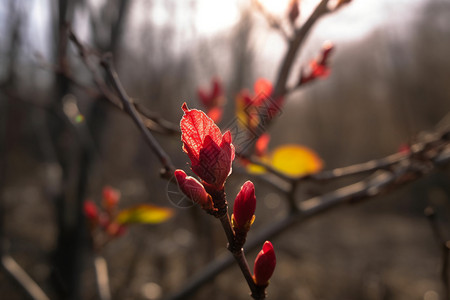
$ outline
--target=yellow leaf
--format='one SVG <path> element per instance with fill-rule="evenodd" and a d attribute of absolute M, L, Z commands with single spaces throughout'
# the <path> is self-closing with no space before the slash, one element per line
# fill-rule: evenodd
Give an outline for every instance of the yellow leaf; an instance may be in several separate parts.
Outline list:
<path fill-rule="evenodd" d="M 169 208 L 165 207 L 160 207 L 155 205 L 145 204 L 141 204 L 121 211 L 116 218 L 116 222 L 120 224 L 142 223 L 145 224 L 156 224 L 164 222 L 168 220 L 173 214 L 173 210 Z"/>
<path fill-rule="evenodd" d="M 274 169 L 291 176 L 301 176 L 318 172 L 322 169 L 323 163 L 319 156 L 315 152 L 308 148 L 303 146 L 295 145 L 284 145 L 275 149 L 272 153 L 270 163 Z"/>

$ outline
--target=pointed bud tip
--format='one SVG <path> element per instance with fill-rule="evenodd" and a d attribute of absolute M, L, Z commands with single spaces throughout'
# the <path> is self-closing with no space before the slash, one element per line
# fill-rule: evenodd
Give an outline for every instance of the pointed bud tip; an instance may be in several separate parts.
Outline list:
<path fill-rule="evenodd" d="M 239 228 L 248 230 L 252 222 L 256 207 L 256 201 L 254 185 L 251 181 L 246 181 L 241 188 L 241 189 L 236 197 L 235 202 L 233 208 L 233 212 L 235 224 Z"/>
<path fill-rule="evenodd" d="M 185 101 L 182 105 L 182 107 L 181 107 L 184 112 L 186 113 L 186 112 L 190 110 L 188 108 L 186 103 Z"/>
<path fill-rule="evenodd" d="M 174 174 L 178 182 L 178 183 L 187 177 L 187 175 L 183 170 L 179 169 L 178 169 L 176 170 L 175 170 Z"/>

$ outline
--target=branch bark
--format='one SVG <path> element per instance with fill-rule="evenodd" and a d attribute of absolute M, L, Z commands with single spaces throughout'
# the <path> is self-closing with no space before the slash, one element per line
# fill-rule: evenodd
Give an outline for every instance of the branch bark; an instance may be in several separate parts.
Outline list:
<path fill-rule="evenodd" d="M 161 174 L 164 178 L 170 179 L 175 171 L 175 168 L 170 158 L 144 124 L 137 111 L 131 103 L 131 101 L 120 81 L 117 73 L 112 63 L 111 56 L 106 54 L 101 61 L 101 65 L 105 70 L 109 77 L 111 81 L 113 86 L 116 90 L 122 103 L 124 111 L 128 113 L 142 133 L 147 143 L 151 149 L 158 158 L 164 168 Z"/>

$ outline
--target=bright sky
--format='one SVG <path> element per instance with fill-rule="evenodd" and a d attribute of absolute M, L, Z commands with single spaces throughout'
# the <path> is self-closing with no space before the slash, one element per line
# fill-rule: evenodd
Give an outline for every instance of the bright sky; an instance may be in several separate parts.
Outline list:
<path fill-rule="evenodd" d="M 136 0 L 131 2 L 134 6 L 132 19 L 134 23 L 151 22 L 161 26 L 175 21 L 177 30 L 182 32 L 180 38 L 187 40 L 203 36 L 208 37 L 228 30 L 239 21 L 241 7 L 248 7 L 252 0 L 192 0 L 178 1 L 156 0 L 151 1 L 145 0 Z M 335 41 L 344 40 L 352 40 L 360 38 L 381 24 L 387 23 L 407 24 L 410 19 L 415 17 L 417 10 L 426 0 L 354 0 L 339 11 L 324 18 L 316 25 L 314 35 L 321 40 L 331 39 Z M 48 33 L 49 6 L 51 2 L 47 0 L 30 0 L 28 1 L 18 1 L 23 8 L 30 12 L 30 20 L 26 32 L 31 46 L 29 51 L 47 54 L 46 45 L 50 44 Z M 259 0 L 269 12 L 279 17 L 285 17 L 289 0 Z M 301 17 L 306 17 L 320 0 L 301 0 Z M 272 37 L 264 37 L 265 39 L 262 43 L 268 47 L 267 51 L 276 46 Z M 90 0 L 92 7 L 100 7 L 105 0 Z M 4 6 L 0 5 L 0 20 L 5 18 L 5 1 L 3 1 Z M 85 21 L 84 28 L 77 27 L 82 36 L 88 29 Z M 262 33 L 267 33 L 267 27 L 262 29 Z M 267 26 L 263 22 L 256 27 Z M 170 15 L 171 11 L 175 15 Z"/>

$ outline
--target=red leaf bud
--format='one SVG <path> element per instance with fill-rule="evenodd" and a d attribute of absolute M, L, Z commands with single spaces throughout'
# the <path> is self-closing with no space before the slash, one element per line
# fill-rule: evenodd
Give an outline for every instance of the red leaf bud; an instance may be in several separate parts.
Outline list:
<path fill-rule="evenodd" d="M 276 265 L 276 259 L 274 250 L 271 242 L 267 241 L 264 244 L 262 249 L 257 256 L 255 260 L 254 269 L 254 280 L 257 285 L 267 285 L 269 280 L 273 273 Z"/>
<path fill-rule="evenodd" d="M 102 203 L 104 208 L 109 211 L 116 207 L 118 202 L 119 202 L 120 196 L 120 192 L 110 186 L 105 186 L 102 191 L 103 201 Z"/>
<path fill-rule="evenodd" d="M 84 203 L 83 208 L 84 213 L 87 218 L 92 221 L 97 221 L 98 217 L 98 210 L 96 204 L 90 200 L 86 200 Z"/>
<path fill-rule="evenodd" d="M 243 184 L 240 191 L 236 197 L 233 208 L 233 224 L 237 227 L 243 229 L 248 230 L 253 220 L 256 207 L 256 202 L 254 184 L 250 181 L 248 181 Z"/>
<path fill-rule="evenodd" d="M 222 134 L 218 126 L 204 112 L 194 109 L 188 109 L 185 102 L 182 107 L 185 114 L 180 123 L 182 133 L 183 149 L 188 155 L 191 161 L 192 169 L 201 179 L 213 188 L 217 190 L 221 190 L 227 178 L 232 170 L 232 161 L 234 160 L 235 150 L 231 140 L 231 133 L 228 131 Z"/>
<path fill-rule="evenodd" d="M 193 177 L 187 175 L 183 170 L 177 169 L 174 173 L 179 186 L 182 192 L 187 196 L 193 201 L 201 205 L 205 209 L 213 209 L 213 204 L 211 196 L 207 193 L 203 185 L 197 180 Z"/>

